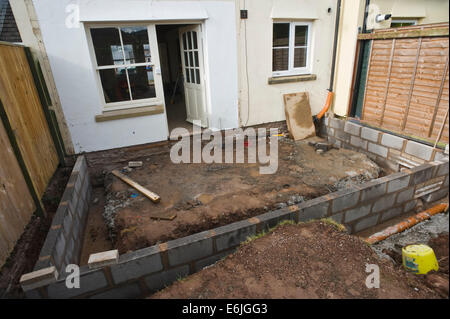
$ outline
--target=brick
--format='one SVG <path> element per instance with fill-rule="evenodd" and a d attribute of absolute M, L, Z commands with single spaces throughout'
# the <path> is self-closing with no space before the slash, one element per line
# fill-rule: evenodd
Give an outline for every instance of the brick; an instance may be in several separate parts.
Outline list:
<path fill-rule="evenodd" d="M 368 215 L 370 213 L 371 209 L 371 204 L 370 204 L 363 206 L 359 206 L 353 209 L 349 210 L 345 212 L 345 223 L 347 223 L 363 217 Z"/>
<path fill-rule="evenodd" d="M 336 118 L 332 118 L 331 120 L 330 118 L 330 127 L 335 129 L 342 130 L 344 129 L 345 121 Z"/>
<path fill-rule="evenodd" d="M 368 145 L 368 151 L 378 155 L 384 158 L 387 158 L 388 150 L 386 147 L 376 144 L 369 142 Z"/>
<path fill-rule="evenodd" d="M 167 242 L 168 248 L 168 254 L 169 262 L 170 266 L 173 266 L 194 261 L 195 260 L 211 255 L 213 250 L 213 243 L 212 238 L 209 237 L 210 235 L 209 231 L 203 232 L 181 238 L 177 239 Z M 254 229 L 256 229 L 255 225 L 250 226 Z"/>
<path fill-rule="evenodd" d="M 413 199 L 414 195 L 414 187 L 412 187 L 410 188 L 405 190 L 398 193 L 396 201 L 397 204 L 400 204 L 410 200 Z"/>
<path fill-rule="evenodd" d="M 370 216 L 361 220 L 356 223 L 355 224 L 353 228 L 354 230 L 354 232 L 358 232 L 362 230 L 366 229 L 373 226 L 377 224 L 378 218 L 379 217 L 378 214 L 376 215 Z"/>
<path fill-rule="evenodd" d="M 114 282 L 117 284 L 149 274 L 159 271 L 163 269 L 158 246 L 152 246 L 120 256 L 118 264 L 110 266 Z"/>
<path fill-rule="evenodd" d="M 358 148 L 360 148 L 366 150 L 367 148 L 368 142 L 360 138 L 355 136 L 351 136 L 350 140 L 350 144 Z"/>
<path fill-rule="evenodd" d="M 344 128 L 344 132 L 357 136 L 359 136 L 361 131 L 361 126 L 355 123 L 349 122 L 351 121 L 346 121 L 345 124 Z"/>
<path fill-rule="evenodd" d="M 396 217 L 402 213 L 402 211 L 401 207 L 394 207 L 382 213 L 381 217 L 381 221 L 385 221 L 393 218 Z"/>
<path fill-rule="evenodd" d="M 111 289 L 101 293 L 91 296 L 90 299 L 133 299 L 137 298 L 141 296 L 141 292 L 138 284 L 137 283 L 133 283 L 131 284 L 123 285 L 118 287 L 118 288 Z"/>
<path fill-rule="evenodd" d="M 361 191 L 352 189 L 353 190 L 345 191 L 340 191 L 335 193 L 335 194 L 340 196 L 335 198 L 334 199 L 332 203 L 332 213 L 340 212 L 341 211 L 348 208 L 355 206 L 358 202 L 360 194 L 360 192 Z M 341 192 L 343 193 L 341 196 Z"/>
<path fill-rule="evenodd" d="M 385 194 L 386 190 L 386 185 L 387 183 L 385 181 L 381 182 L 377 180 L 373 180 L 362 185 L 366 187 L 360 192 L 362 192 L 361 197 L 361 201 L 364 201 L 373 199 L 381 196 Z"/>
<path fill-rule="evenodd" d="M 396 194 L 394 193 L 395 194 L 386 195 L 378 199 L 374 204 L 372 210 L 374 212 L 380 212 L 392 207 L 394 205 L 395 199 Z"/>
<path fill-rule="evenodd" d="M 326 217 L 328 214 L 329 201 L 325 198 L 321 197 L 320 198 L 311 200 L 298 205 L 300 209 L 299 216 L 299 222 L 303 222 L 314 219 L 318 219 Z"/>
<path fill-rule="evenodd" d="M 60 280 L 56 283 L 49 285 L 47 289 L 48 293 L 48 297 L 52 299 L 57 298 L 70 298 L 94 291 L 98 289 L 103 288 L 107 286 L 107 281 L 102 270 L 89 271 L 84 267 L 80 267 L 80 288 L 67 288 L 66 284 L 65 279 Z"/>
<path fill-rule="evenodd" d="M 376 143 L 377 141 L 378 143 L 378 138 L 380 133 L 379 131 L 371 128 L 366 127 L 362 127 L 361 133 L 361 137 L 365 139 Z"/>
<path fill-rule="evenodd" d="M 423 198 L 425 202 L 433 202 L 440 199 L 444 197 L 448 194 L 449 191 L 448 188 L 444 188 L 432 193 L 425 196 Z"/>
<path fill-rule="evenodd" d="M 20 279 L 20 283 L 24 291 L 27 291 L 55 282 L 58 276 L 58 272 L 56 268 L 52 266 L 52 267 L 45 268 L 35 271 L 28 273 L 22 275 Z"/>
<path fill-rule="evenodd" d="M 111 250 L 93 254 L 90 255 L 88 261 L 88 266 L 90 269 L 104 266 L 106 265 L 117 264 L 119 260 L 119 254 L 117 249 L 115 250 Z"/>
<path fill-rule="evenodd" d="M 189 273 L 189 265 L 184 265 L 179 267 L 166 271 L 161 272 L 156 274 L 154 274 L 145 278 L 145 282 L 150 291 L 154 292 L 163 288 L 169 285 L 178 279 L 186 277 Z"/>
<path fill-rule="evenodd" d="M 387 190 L 388 193 L 396 192 L 397 191 L 402 190 L 408 187 L 410 179 L 410 176 L 408 175 L 406 176 L 400 177 L 393 180 L 388 183 Z"/>
<path fill-rule="evenodd" d="M 413 141 L 408 141 L 406 145 L 405 152 L 406 153 L 424 160 L 427 161 L 431 160 L 431 157 L 433 152 L 433 148 L 424 144 Z"/>
<path fill-rule="evenodd" d="M 217 251 L 222 251 L 234 247 L 238 245 L 243 241 L 244 241 L 250 236 L 254 235 L 256 232 L 256 225 L 253 225 L 246 221 L 239 222 L 224 226 L 214 229 L 215 234 L 216 232 L 215 240 Z M 204 255 L 200 257 L 208 256 Z M 197 257 L 193 259 L 198 259 Z"/>
<path fill-rule="evenodd" d="M 384 133 L 382 136 L 381 143 L 383 145 L 387 147 L 392 148 L 399 150 L 402 150 L 405 139 L 391 134 Z"/>

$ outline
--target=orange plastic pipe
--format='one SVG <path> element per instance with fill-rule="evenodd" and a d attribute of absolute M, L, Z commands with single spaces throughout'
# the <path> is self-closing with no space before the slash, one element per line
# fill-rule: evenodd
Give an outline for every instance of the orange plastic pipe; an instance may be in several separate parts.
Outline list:
<path fill-rule="evenodd" d="M 367 238 L 365 241 L 370 244 L 373 244 L 383 240 L 394 234 L 399 233 L 423 221 L 428 219 L 432 216 L 447 210 L 448 204 L 439 204 L 418 214 L 414 216 L 410 217 L 404 221 L 392 226 L 387 228 L 380 232 L 374 234 Z"/>
<path fill-rule="evenodd" d="M 333 93 L 332 91 L 329 91 L 327 97 L 325 105 L 321 111 L 316 115 L 317 119 L 321 119 L 328 110 L 330 106 L 332 101 Z"/>

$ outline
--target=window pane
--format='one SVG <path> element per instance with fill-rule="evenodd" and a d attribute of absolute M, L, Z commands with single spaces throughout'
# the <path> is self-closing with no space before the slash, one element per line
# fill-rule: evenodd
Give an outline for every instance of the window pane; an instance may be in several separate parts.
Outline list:
<path fill-rule="evenodd" d="M 137 66 L 139 67 L 128 68 L 128 71 L 133 100 L 144 99 L 156 97 L 156 93 L 155 89 L 154 80 L 153 70 L 151 66 Z"/>
<path fill-rule="evenodd" d="M 124 47 L 125 57 L 126 62 L 131 64 L 134 63 L 141 63 L 146 62 L 150 60 L 150 56 L 149 41 L 148 36 L 147 27 L 143 26 L 138 26 L 136 27 L 127 27 L 121 28 L 122 39 Z"/>
<path fill-rule="evenodd" d="M 196 75 L 196 83 L 199 84 L 200 84 L 200 76 L 199 69 L 195 69 Z"/>
<path fill-rule="evenodd" d="M 183 50 L 187 50 L 186 33 L 183 33 L 182 38 L 183 36 Z"/>
<path fill-rule="evenodd" d="M 185 50 L 184 54 L 185 64 L 185 66 L 189 66 L 188 54 Z"/>
<path fill-rule="evenodd" d="M 188 41 L 188 49 L 190 50 L 192 49 L 192 45 L 191 32 L 187 32 L 188 38 L 187 37 Z"/>
<path fill-rule="evenodd" d="M 294 55 L 294 66 L 295 68 L 300 67 L 305 67 L 306 65 L 306 52 L 307 52 L 306 48 L 295 48 Z"/>
<path fill-rule="evenodd" d="M 288 48 L 284 49 L 273 49 L 273 58 L 272 56 L 273 62 L 273 71 L 279 71 L 288 70 L 289 50 Z"/>
<path fill-rule="evenodd" d="M 198 51 L 196 51 L 194 52 L 195 62 L 195 66 L 198 67 L 199 67 L 199 64 Z"/>
<path fill-rule="evenodd" d="M 296 26 L 295 29 L 295 46 L 305 46 L 307 45 L 308 31 L 308 26 Z"/>
<path fill-rule="evenodd" d="M 194 66 L 193 56 L 193 52 L 191 50 L 189 53 L 189 59 L 190 63 L 189 64 L 191 67 Z"/>
<path fill-rule="evenodd" d="M 122 101 L 126 101 L 130 100 L 128 85 L 125 68 L 118 68 L 116 69 L 111 69 L 99 70 L 101 81 L 106 103 L 118 102 Z"/>
<path fill-rule="evenodd" d="M 191 77 L 191 83 L 195 83 L 195 72 L 194 68 L 192 68 L 190 69 Z"/>
<path fill-rule="evenodd" d="M 198 48 L 197 39 L 197 34 L 194 30 L 192 33 L 193 37 L 193 41 L 194 49 L 197 49 Z"/>
<path fill-rule="evenodd" d="M 190 83 L 190 75 L 189 68 L 187 68 L 185 69 L 186 81 L 188 83 Z"/>
<path fill-rule="evenodd" d="M 278 47 L 289 46 L 289 23 L 274 23 L 273 26 L 273 47 Z"/>
<path fill-rule="evenodd" d="M 123 57 L 123 53 L 121 47 L 119 32 L 117 28 L 94 28 L 90 30 L 92 39 L 97 62 L 98 66 L 113 65 L 119 65 L 124 64 Z"/>

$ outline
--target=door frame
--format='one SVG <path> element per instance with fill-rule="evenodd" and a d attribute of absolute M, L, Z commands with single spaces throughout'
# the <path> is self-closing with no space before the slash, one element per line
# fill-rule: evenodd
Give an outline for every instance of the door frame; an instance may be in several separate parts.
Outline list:
<path fill-rule="evenodd" d="M 155 29 L 160 25 L 182 25 L 180 24 L 189 25 L 200 25 L 202 32 L 201 41 L 198 42 L 202 47 L 203 54 L 202 55 L 203 70 L 204 90 L 204 95 L 206 118 L 206 128 L 208 128 L 210 123 L 209 122 L 210 118 L 209 113 L 209 79 L 207 69 L 207 57 L 205 41 L 205 25 L 204 20 L 171 20 L 169 21 L 159 21 L 154 23 Z M 167 112 L 165 97 L 163 100 L 164 105 L 164 109 L 166 117 L 166 122 L 168 135 L 168 139 L 170 138 L 169 123 Z M 182 64 L 182 57 L 181 46 L 180 49 L 180 54 L 179 59 Z M 157 32 L 155 32 L 156 38 L 156 43 L 158 46 L 158 51 L 159 49 L 158 40 L 157 36 Z M 183 76 L 183 82 L 184 80 L 184 74 Z"/>

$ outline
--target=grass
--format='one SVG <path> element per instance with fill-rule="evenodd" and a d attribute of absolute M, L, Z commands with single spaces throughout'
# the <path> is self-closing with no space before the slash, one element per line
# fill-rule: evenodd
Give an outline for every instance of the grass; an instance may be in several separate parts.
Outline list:
<path fill-rule="evenodd" d="M 347 230 L 345 226 L 341 224 L 330 218 L 321 218 L 320 221 L 333 226 L 338 230 L 343 232 L 347 232 Z"/>
<path fill-rule="evenodd" d="M 251 236 L 247 237 L 247 239 L 243 242 L 240 244 L 243 245 L 247 244 L 250 242 L 257 239 L 267 235 L 274 231 L 277 228 L 281 226 L 289 224 L 290 225 L 294 225 L 298 224 L 294 221 L 292 220 L 283 220 L 273 227 L 271 228 L 267 231 L 263 231 Z"/>

